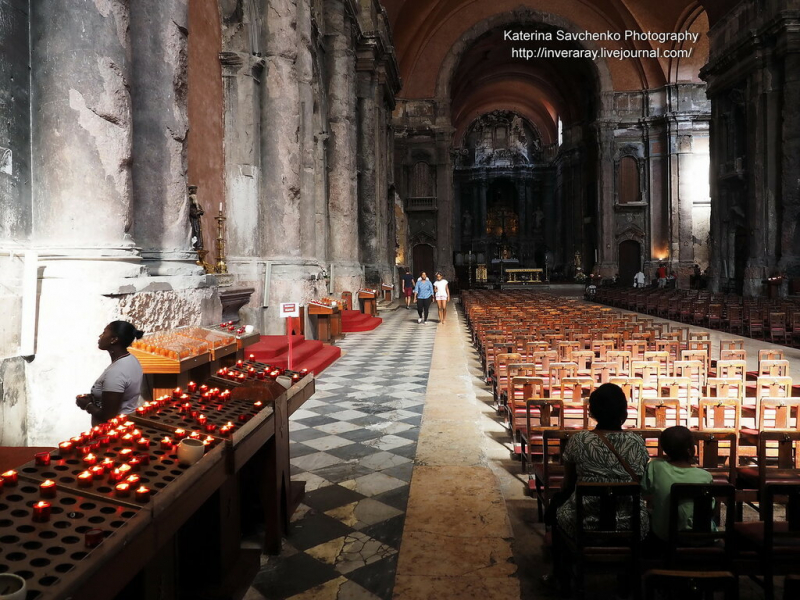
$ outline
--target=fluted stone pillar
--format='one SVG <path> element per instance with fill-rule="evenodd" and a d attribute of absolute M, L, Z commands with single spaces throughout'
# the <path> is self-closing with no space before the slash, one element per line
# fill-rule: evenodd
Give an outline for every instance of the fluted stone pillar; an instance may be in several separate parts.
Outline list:
<path fill-rule="evenodd" d="M 334 292 L 353 291 L 362 285 L 361 266 L 359 260 L 358 210 L 357 195 L 356 126 L 355 59 L 352 44 L 352 23 L 342 0 L 332 0 L 326 7 L 325 14 L 328 42 L 327 63 L 330 136 L 328 141 L 329 159 L 329 219 L 331 234 L 330 242 Z"/>
<path fill-rule="evenodd" d="M 181 274 L 197 274 L 196 255 L 192 248 L 187 189 L 187 135 L 188 131 L 187 100 L 188 0 L 137 0 L 131 3 L 130 25 L 132 44 L 132 66 L 133 150 L 135 157 L 133 172 L 133 189 L 135 200 L 135 237 L 151 273 L 168 275 Z M 205 209 L 211 213 L 211 206 L 207 205 Z"/>

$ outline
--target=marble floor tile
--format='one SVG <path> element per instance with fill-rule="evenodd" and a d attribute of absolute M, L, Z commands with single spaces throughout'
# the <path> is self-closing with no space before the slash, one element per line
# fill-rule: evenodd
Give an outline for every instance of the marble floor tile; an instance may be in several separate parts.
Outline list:
<path fill-rule="evenodd" d="M 381 472 L 406 482 L 410 482 L 412 478 L 414 464 L 410 459 L 406 459 L 410 462 L 395 467 L 391 467 L 387 469 L 381 470 Z"/>
<path fill-rule="evenodd" d="M 306 481 L 305 489 L 306 493 L 313 491 L 322 487 L 331 485 L 333 483 L 313 473 L 304 471 L 292 477 L 293 480 L 298 481 Z"/>
<path fill-rule="evenodd" d="M 350 443 L 352 444 L 336 448 L 331 449 L 327 452 L 344 460 L 354 460 L 361 459 L 379 452 L 378 449 L 359 443 Z"/>
<path fill-rule="evenodd" d="M 291 597 L 287 600 L 379 600 L 379 598 L 356 583 L 342 576 Z"/>
<path fill-rule="evenodd" d="M 368 427 L 366 428 L 360 427 L 356 429 L 338 434 L 341 437 L 357 442 L 359 442 L 370 439 L 374 439 L 384 434 L 379 430 L 374 430 Z M 346 421 L 341 423 L 347 423 Z"/>
<path fill-rule="evenodd" d="M 403 512 L 406 511 L 409 495 L 409 486 L 405 485 L 385 492 L 372 497 L 376 500 L 393 507 Z"/>
<path fill-rule="evenodd" d="M 399 487 L 407 485 L 404 481 L 392 477 L 380 472 L 374 472 L 367 475 L 362 476 L 352 480 L 341 482 L 342 487 L 354 490 L 366 496 L 374 496 Z"/>
<path fill-rule="evenodd" d="M 360 465 L 356 460 L 352 462 L 344 462 L 316 470 L 315 474 L 327 480 L 337 483 L 347 480 L 351 480 L 361 476 L 369 474 L 371 470 Z"/>
<path fill-rule="evenodd" d="M 316 452 L 316 453 L 296 458 L 291 458 L 290 463 L 294 466 L 307 471 L 314 471 L 340 463 L 341 459 L 323 452 Z"/>
<path fill-rule="evenodd" d="M 255 577 L 252 587 L 254 587 L 263 595 L 266 600 L 281 600 L 326 582 L 339 576 L 339 572 L 331 565 L 324 564 L 303 552 L 301 552 L 284 559 L 268 562 Z"/>
<path fill-rule="evenodd" d="M 395 583 L 395 573 L 397 561 L 397 554 L 393 555 L 348 573 L 347 577 L 354 581 L 380 598 L 384 600 L 390 600 Z M 435 600 L 439 599 L 443 600 L 448 596 L 430 596 L 427 600 Z"/>
<path fill-rule="evenodd" d="M 386 544 L 399 550 L 401 542 L 404 528 L 405 517 L 404 513 L 396 516 L 366 527 L 361 530 L 365 534 Z"/>
<path fill-rule="evenodd" d="M 305 445 L 312 447 L 319 451 L 323 451 L 355 443 L 350 440 L 333 435 L 328 436 L 306 441 Z"/>
<path fill-rule="evenodd" d="M 345 574 L 393 555 L 398 552 L 394 549 L 357 531 L 348 535 L 328 541 L 323 544 L 306 550 L 307 554 L 324 564 L 333 566 L 338 572 Z"/>
<path fill-rule="evenodd" d="M 353 530 L 341 522 L 320 512 L 310 511 L 305 518 L 290 524 L 288 537 L 287 539 L 292 546 L 303 553 L 309 548 L 325 543 L 333 539 L 347 535 Z"/>
<path fill-rule="evenodd" d="M 394 435 L 385 435 L 381 437 L 373 440 L 369 440 L 362 442 L 366 445 L 386 451 L 394 449 L 414 443 L 410 440 Z"/>
<path fill-rule="evenodd" d="M 306 494 L 302 502 L 319 511 L 324 512 L 334 508 L 357 502 L 365 498 L 366 496 L 353 490 L 340 485 L 336 485 L 327 486 Z"/>
<path fill-rule="evenodd" d="M 293 420 L 298 421 L 307 418 L 319 416 L 317 412 L 310 410 L 304 405 L 303 408 L 300 408 L 293 413 L 292 416 Z"/>
<path fill-rule="evenodd" d="M 303 442 L 325 436 L 336 432 L 329 432 L 315 428 L 306 427 L 300 430 L 292 431 L 290 426 L 290 441 Z"/>
<path fill-rule="evenodd" d="M 360 461 L 361 465 L 375 471 L 380 471 L 405 464 L 411 463 L 411 459 L 386 451 L 380 451 L 380 452 L 364 458 Z"/>
<path fill-rule="evenodd" d="M 348 409 L 343 411 L 333 412 L 329 414 L 330 417 L 341 421 L 349 421 L 357 419 L 368 416 L 368 414 L 357 410 Z"/>
<path fill-rule="evenodd" d="M 361 500 L 326 511 L 325 514 L 339 520 L 349 526 L 357 530 L 361 530 L 367 527 L 403 514 L 403 511 L 395 508 L 387 504 L 371 498 L 366 498 Z"/>

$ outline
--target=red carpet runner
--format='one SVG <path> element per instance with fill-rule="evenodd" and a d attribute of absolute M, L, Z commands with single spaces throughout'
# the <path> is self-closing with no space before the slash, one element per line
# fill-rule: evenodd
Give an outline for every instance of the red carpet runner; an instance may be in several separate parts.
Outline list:
<path fill-rule="evenodd" d="M 341 354 L 341 349 L 335 346 L 327 345 L 315 340 L 306 340 L 303 335 L 293 335 L 292 340 L 292 356 L 293 362 L 292 366 L 293 370 L 307 369 L 317 375 L 339 358 Z M 248 347 L 245 354 L 254 354 L 257 360 L 273 366 L 288 368 L 288 361 L 289 341 L 286 335 L 281 336 L 261 336 L 259 342 Z"/>
<path fill-rule="evenodd" d="M 382 320 L 381 318 L 368 315 L 356 310 L 346 310 L 342 312 L 342 331 L 346 333 L 349 332 L 358 332 L 369 331 L 374 329 L 381 324 Z"/>

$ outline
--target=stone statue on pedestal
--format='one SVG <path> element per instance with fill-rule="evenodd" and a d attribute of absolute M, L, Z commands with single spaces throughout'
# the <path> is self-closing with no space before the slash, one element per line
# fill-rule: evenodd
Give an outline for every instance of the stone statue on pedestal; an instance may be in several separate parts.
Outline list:
<path fill-rule="evenodd" d="M 192 232 L 192 246 L 195 251 L 204 250 L 201 223 L 200 217 L 205 213 L 197 200 L 197 186 L 191 185 L 188 186 L 189 198 L 189 215 Z"/>

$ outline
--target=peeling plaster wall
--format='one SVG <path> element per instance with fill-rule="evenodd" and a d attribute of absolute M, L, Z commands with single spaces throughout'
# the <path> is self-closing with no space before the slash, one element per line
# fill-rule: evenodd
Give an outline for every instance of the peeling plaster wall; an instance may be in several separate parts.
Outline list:
<path fill-rule="evenodd" d="M 27 446 L 28 426 L 26 417 L 27 409 L 27 392 L 25 378 L 25 361 L 19 357 L 0 361 L 0 446 Z"/>
<path fill-rule="evenodd" d="M 28 37 L 29 33 L 28 18 L 28 0 L 0 0 L 0 81 L 4 82 L 0 88 L 0 244 L 9 240 L 24 241 L 30 235 L 31 225 L 30 180 L 30 93 Z"/>

